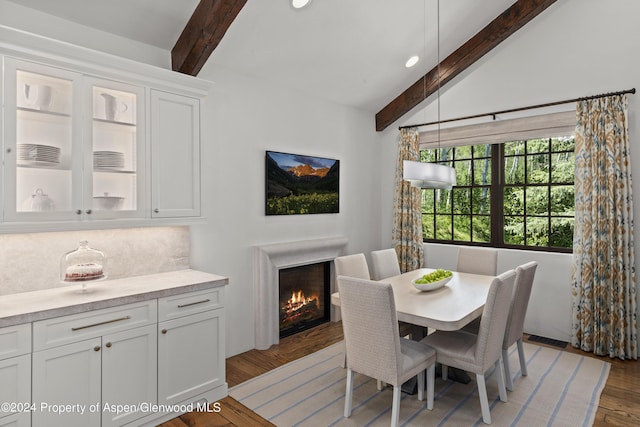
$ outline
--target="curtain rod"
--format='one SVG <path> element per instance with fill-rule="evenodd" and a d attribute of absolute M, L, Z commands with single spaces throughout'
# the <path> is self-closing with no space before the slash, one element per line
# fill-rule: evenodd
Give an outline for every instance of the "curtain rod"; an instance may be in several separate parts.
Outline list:
<path fill-rule="evenodd" d="M 635 95 L 636 89 L 632 87 L 632 89 L 595 95 L 572 99 L 541 104 L 536 105 L 505 110 L 488 113 L 472 115 L 458 118 L 448 119 L 432 122 L 410 125 L 400 126 L 398 130 L 415 127 L 419 127 L 437 124 L 470 119 L 488 116 L 493 116 L 494 121 L 496 115 L 533 109 L 559 105 L 576 102 L 610 96 L 620 95 L 630 93 Z"/>

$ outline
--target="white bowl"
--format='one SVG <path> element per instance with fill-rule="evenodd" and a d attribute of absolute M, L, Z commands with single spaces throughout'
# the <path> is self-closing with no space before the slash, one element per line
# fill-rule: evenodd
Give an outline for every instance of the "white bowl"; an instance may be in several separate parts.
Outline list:
<path fill-rule="evenodd" d="M 106 196 L 94 196 L 93 199 L 95 209 L 102 210 L 119 210 L 123 203 L 124 199 L 123 197 L 119 197 L 104 195 Z"/>
<path fill-rule="evenodd" d="M 436 282 L 426 283 L 428 284 L 422 284 L 416 283 L 416 280 L 420 279 L 422 277 L 412 280 L 412 283 L 418 290 L 423 291 L 430 291 L 438 289 L 442 287 L 452 279 L 452 276 L 446 278 Z"/>

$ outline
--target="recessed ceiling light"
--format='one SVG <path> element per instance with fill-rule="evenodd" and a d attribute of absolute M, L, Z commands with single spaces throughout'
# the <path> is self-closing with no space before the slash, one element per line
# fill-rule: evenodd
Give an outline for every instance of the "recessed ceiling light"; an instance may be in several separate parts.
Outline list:
<path fill-rule="evenodd" d="M 291 4 L 293 8 L 298 9 L 304 8 L 306 6 L 312 1 L 310 0 L 291 0 Z"/>
<path fill-rule="evenodd" d="M 419 60 L 419 57 L 416 55 L 414 55 L 407 60 L 405 64 L 405 67 L 409 68 L 414 66 L 415 65 L 416 65 Z"/>

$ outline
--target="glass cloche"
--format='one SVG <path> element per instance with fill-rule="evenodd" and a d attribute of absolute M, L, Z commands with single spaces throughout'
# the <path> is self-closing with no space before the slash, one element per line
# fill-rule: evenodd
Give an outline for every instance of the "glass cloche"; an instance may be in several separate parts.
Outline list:
<path fill-rule="evenodd" d="M 81 282 L 81 283 L 98 280 L 106 278 L 106 273 L 104 269 L 105 263 L 105 255 L 100 251 L 89 247 L 88 242 L 83 240 L 79 242 L 79 247 L 75 250 L 67 253 L 61 258 L 60 269 L 61 281 L 66 282 Z"/>

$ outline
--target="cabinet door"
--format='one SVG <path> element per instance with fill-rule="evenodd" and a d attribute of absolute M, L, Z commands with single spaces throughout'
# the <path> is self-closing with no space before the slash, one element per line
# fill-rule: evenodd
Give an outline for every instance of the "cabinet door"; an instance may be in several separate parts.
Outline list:
<path fill-rule="evenodd" d="M 0 411 L 0 420 L 14 412 L 29 410 L 22 405 L 27 405 L 31 400 L 31 354 L 25 355 L 4 360 L 0 360 L 0 403 L 17 404 L 16 411 L 9 412 L 4 410 Z"/>
<path fill-rule="evenodd" d="M 80 342 L 33 353 L 32 358 L 32 400 L 37 409 L 32 414 L 32 427 L 60 426 L 71 427 L 99 426 L 101 421 L 100 411 L 95 410 L 95 405 L 101 402 L 101 342 L 100 337 Z M 62 413 L 53 412 L 55 405 L 75 405 L 68 412 Z M 94 405 L 94 410 L 89 409 Z"/>
<path fill-rule="evenodd" d="M 81 204 L 82 194 L 82 154 L 81 125 L 79 110 L 80 93 L 79 88 L 81 76 L 73 72 L 5 57 L 4 115 L 4 201 L 6 221 L 35 221 L 79 218 L 76 211 Z"/>
<path fill-rule="evenodd" d="M 138 410 L 145 408 L 137 406 L 137 411 L 118 411 L 118 404 L 123 408 L 131 409 L 133 405 L 146 404 L 155 404 L 157 396 L 157 328 L 155 324 L 104 336 L 102 340 L 103 344 L 102 365 L 102 408 L 107 409 L 102 412 L 102 427 L 121 425 L 150 414 Z"/>
<path fill-rule="evenodd" d="M 200 116 L 198 99 L 152 90 L 151 95 L 151 164 L 152 217 L 185 217 L 200 216 Z"/>
<path fill-rule="evenodd" d="M 158 404 L 174 404 L 224 384 L 225 380 L 224 321 L 224 309 L 218 309 L 159 323 L 158 358 Z"/>
<path fill-rule="evenodd" d="M 87 183 L 84 188 L 84 211 L 90 219 L 127 217 L 139 217 L 144 215 L 145 151 L 145 133 L 144 88 L 91 78 L 86 78 L 84 88 L 87 117 L 85 130 L 86 140 L 84 180 Z"/>
<path fill-rule="evenodd" d="M 15 414 L 7 417 L 0 418 L 0 427 L 31 427 L 31 420 L 30 413 L 26 412 L 26 413 Z"/>

